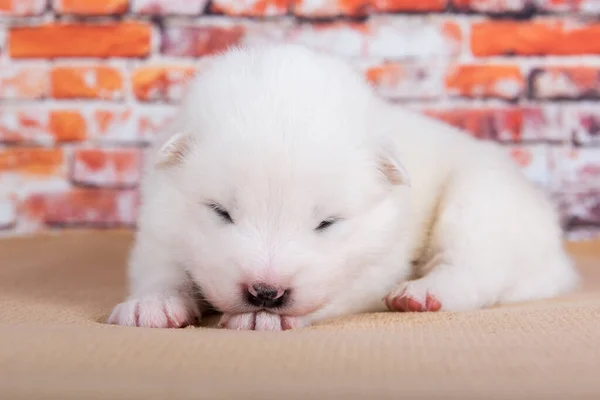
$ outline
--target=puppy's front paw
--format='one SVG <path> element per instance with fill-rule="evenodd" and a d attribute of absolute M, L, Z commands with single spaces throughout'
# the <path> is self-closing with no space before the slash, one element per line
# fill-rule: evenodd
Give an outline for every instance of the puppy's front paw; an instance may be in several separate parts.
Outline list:
<path fill-rule="evenodd" d="M 392 311 L 409 312 L 439 311 L 442 307 L 442 305 L 436 294 L 432 293 L 432 289 L 423 284 L 422 280 L 405 282 L 401 284 L 385 298 L 385 302 L 388 309 Z"/>
<path fill-rule="evenodd" d="M 239 314 L 224 314 L 219 323 L 219 327 L 223 328 L 239 330 L 273 331 L 278 331 L 294 329 L 304 326 L 304 325 L 299 317 L 283 316 L 276 314 L 274 314 L 264 311 L 259 312 Z"/>
<path fill-rule="evenodd" d="M 108 324 L 128 326 L 156 328 L 180 328 L 194 323 L 196 318 L 200 316 L 199 308 L 195 301 L 191 297 L 179 294 L 180 295 L 154 295 L 131 299 L 117 305 L 112 312 L 107 321 Z"/>

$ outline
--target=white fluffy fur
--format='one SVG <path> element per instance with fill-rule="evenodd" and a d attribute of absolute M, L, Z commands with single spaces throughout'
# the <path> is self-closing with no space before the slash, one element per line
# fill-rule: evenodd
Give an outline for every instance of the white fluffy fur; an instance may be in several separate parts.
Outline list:
<path fill-rule="evenodd" d="M 481 142 L 447 125 L 380 100 L 357 72 L 341 61 L 293 45 L 233 50 L 210 60 L 193 82 L 172 128 L 157 140 L 142 186 L 142 205 L 137 237 L 130 259 L 130 298 L 115 308 L 108 322 L 125 325 L 168 327 L 189 323 L 199 312 L 192 304 L 198 288 L 206 300 L 225 314 L 221 324 L 229 328 L 279 330 L 306 325 L 325 318 L 385 309 L 385 299 L 414 299 L 425 311 L 428 295 L 437 300 L 445 311 L 465 311 L 506 303 L 546 298 L 572 290 L 579 278 L 562 247 L 562 234 L 552 205 L 493 144 Z M 259 281 L 291 290 L 291 306 L 264 312 L 244 303 L 243 285 Z M 229 212 L 235 223 L 227 224 L 206 204 L 217 203 Z M 333 216 L 341 219 L 322 233 L 313 230 L 320 222 Z"/>

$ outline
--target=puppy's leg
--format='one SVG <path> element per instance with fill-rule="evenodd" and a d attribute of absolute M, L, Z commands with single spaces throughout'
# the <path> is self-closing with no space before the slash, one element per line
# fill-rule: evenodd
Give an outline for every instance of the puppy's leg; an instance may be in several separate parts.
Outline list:
<path fill-rule="evenodd" d="M 574 288 L 579 279 L 563 249 L 560 229 L 554 211 L 545 198 L 514 171 L 501 168 L 492 168 L 488 170 L 475 170 L 464 173 L 453 181 L 444 196 L 430 240 L 429 260 L 422 269 L 421 278 L 402 283 L 385 298 L 388 308 L 399 311 L 466 311 L 506 303 L 552 297 Z"/>
<path fill-rule="evenodd" d="M 276 331 L 295 329 L 303 327 L 306 325 L 301 317 L 284 316 L 267 312 L 266 311 L 247 313 L 231 315 L 227 314 L 223 315 L 219 323 L 219 327 L 236 330 Z"/>
<path fill-rule="evenodd" d="M 193 286 L 184 270 L 172 259 L 173 255 L 155 236 L 142 231 L 137 237 L 130 257 L 129 269 L 130 294 L 127 300 L 115 307 L 108 319 L 109 324 L 144 327 L 163 328 L 177 328 L 192 324 L 196 318 L 200 316 L 198 304 L 192 293 Z"/>

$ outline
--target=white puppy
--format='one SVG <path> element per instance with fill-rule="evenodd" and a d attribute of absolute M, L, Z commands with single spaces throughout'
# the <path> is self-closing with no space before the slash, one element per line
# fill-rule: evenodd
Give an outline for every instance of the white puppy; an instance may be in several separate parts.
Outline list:
<path fill-rule="evenodd" d="M 111 314 L 109 323 L 148 327 L 179 327 L 193 322 L 203 312 L 199 297 L 224 314 L 220 325 L 240 329 L 277 330 L 305 326 L 318 320 L 354 313 L 391 309 L 398 311 L 465 311 L 506 303 L 552 297 L 573 289 L 580 279 L 563 249 L 559 221 L 548 199 L 522 176 L 521 172 L 495 145 L 479 141 L 445 124 L 380 100 L 355 70 L 339 60 L 300 47 L 283 45 L 270 47 L 239 49 L 212 58 L 193 81 L 173 126 L 156 142 L 143 183 L 139 229 L 130 259 L 130 295 Z"/>

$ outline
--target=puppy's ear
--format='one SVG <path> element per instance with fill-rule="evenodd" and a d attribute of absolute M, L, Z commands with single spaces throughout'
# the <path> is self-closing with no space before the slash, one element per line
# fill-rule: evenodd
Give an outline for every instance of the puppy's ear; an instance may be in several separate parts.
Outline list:
<path fill-rule="evenodd" d="M 408 172 L 406 169 L 398 159 L 389 149 L 385 149 L 380 153 L 378 160 L 378 168 L 387 181 L 393 185 L 400 185 L 411 186 L 410 179 Z"/>
<path fill-rule="evenodd" d="M 156 157 L 155 167 L 168 167 L 177 165 L 181 163 L 190 150 L 192 145 L 193 139 L 189 133 L 181 132 L 170 137 L 160 148 Z"/>

